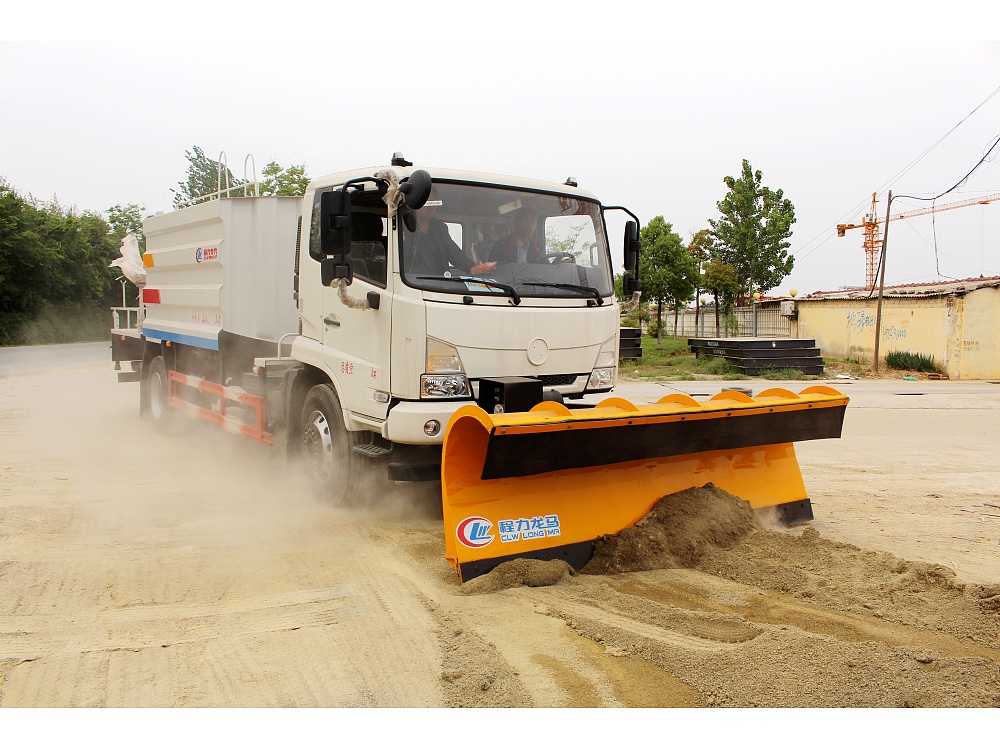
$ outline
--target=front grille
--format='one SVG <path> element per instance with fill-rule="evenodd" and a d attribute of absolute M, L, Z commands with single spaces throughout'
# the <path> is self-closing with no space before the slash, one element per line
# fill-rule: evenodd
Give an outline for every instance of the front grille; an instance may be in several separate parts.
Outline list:
<path fill-rule="evenodd" d="M 543 375 L 537 376 L 529 375 L 519 376 L 522 377 L 534 378 L 541 381 L 543 387 L 548 387 L 573 385 L 581 375 L 573 374 L 554 374 L 552 375 Z M 478 383 L 478 378 L 474 382 Z M 487 380 L 492 378 L 483 378 Z"/>
<path fill-rule="evenodd" d="M 543 386 L 550 387 L 564 385 L 570 385 L 574 384 L 579 376 L 574 374 L 566 374 L 562 375 L 546 375 L 538 376 L 538 379 L 542 381 Z"/>

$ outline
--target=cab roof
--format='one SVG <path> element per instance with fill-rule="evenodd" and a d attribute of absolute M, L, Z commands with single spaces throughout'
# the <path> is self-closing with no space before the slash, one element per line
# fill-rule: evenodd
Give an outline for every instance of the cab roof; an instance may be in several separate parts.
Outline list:
<path fill-rule="evenodd" d="M 586 190 L 562 183 L 558 183 L 494 173 L 419 166 L 405 167 L 394 166 L 390 167 L 373 167 L 335 173 L 313 179 L 307 188 L 310 192 L 343 184 L 346 180 L 367 176 L 373 176 L 383 170 L 393 170 L 401 181 L 419 168 L 429 172 L 433 181 L 472 183 L 501 187 L 568 195 L 596 202 L 600 202 L 595 195 Z"/>

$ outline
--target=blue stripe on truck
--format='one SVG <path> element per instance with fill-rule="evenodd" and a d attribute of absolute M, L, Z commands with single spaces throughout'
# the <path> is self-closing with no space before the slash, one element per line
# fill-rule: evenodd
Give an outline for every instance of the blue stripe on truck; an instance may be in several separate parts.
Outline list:
<path fill-rule="evenodd" d="M 192 336 L 149 328 L 144 326 L 143 333 L 147 338 L 152 338 L 218 351 L 219 349 L 219 344 L 217 339 Z"/>

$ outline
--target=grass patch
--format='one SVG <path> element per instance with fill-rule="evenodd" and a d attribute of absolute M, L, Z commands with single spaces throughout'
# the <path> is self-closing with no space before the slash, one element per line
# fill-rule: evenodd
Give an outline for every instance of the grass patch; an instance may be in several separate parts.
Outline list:
<path fill-rule="evenodd" d="M 790 368 L 779 369 L 773 368 L 763 368 L 760 372 L 758 377 L 768 380 L 804 380 L 817 378 L 819 376 L 807 375 L 798 369 Z"/>
<path fill-rule="evenodd" d="M 628 377 L 652 380 L 697 380 L 700 376 L 706 379 L 740 379 L 744 377 L 740 368 L 719 357 L 696 357 L 689 349 L 686 338 L 675 338 L 665 335 L 662 340 L 662 349 L 657 349 L 657 339 L 653 336 L 643 335 L 641 342 L 643 354 L 641 358 L 624 360 L 620 363 L 620 372 Z"/>
<path fill-rule="evenodd" d="M 886 366 L 891 369 L 933 373 L 939 371 L 935 361 L 934 357 L 918 353 L 914 353 L 897 351 L 890 351 L 885 358 Z"/>
<path fill-rule="evenodd" d="M 697 358 L 687 345 L 687 337 L 675 338 L 665 335 L 662 340 L 662 349 L 657 349 L 656 337 L 644 333 L 641 340 L 642 357 L 638 359 L 628 359 L 620 361 L 620 374 L 624 377 L 654 381 L 735 380 L 750 379 L 739 366 L 721 357 L 703 355 Z M 816 380 L 823 376 L 807 375 L 796 369 L 764 369 L 757 377 L 767 380 Z"/>

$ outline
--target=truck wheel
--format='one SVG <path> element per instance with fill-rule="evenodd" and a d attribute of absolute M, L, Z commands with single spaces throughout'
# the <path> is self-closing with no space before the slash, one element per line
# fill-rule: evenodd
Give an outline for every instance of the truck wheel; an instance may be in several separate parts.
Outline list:
<path fill-rule="evenodd" d="M 174 416 L 169 406 L 168 375 L 163 356 L 155 356 L 149 364 L 149 373 L 147 377 L 147 388 L 149 403 L 149 413 L 155 428 L 161 431 L 167 431 Z"/>
<path fill-rule="evenodd" d="M 353 440 L 351 434 L 344 427 L 340 402 L 332 386 L 324 384 L 313 387 L 308 393 L 303 406 L 301 438 L 301 456 L 304 461 L 307 475 L 319 495 L 340 503 L 352 502 L 357 488 L 360 462 L 352 450 Z"/>

